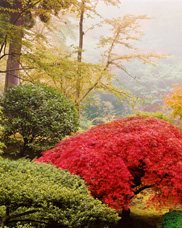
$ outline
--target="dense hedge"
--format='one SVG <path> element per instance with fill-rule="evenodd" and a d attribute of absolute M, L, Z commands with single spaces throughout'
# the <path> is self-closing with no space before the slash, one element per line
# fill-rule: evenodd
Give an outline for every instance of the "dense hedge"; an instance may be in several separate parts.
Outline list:
<path fill-rule="evenodd" d="M 63 171 L 62 169 L 58 169 L 51 165 L 46 164 L 34 163 L 24 160 L 12 161 L 5 159 L 0 161 L 0 181 L 1 185 L 0 192 L 0 205 L 1 219 L 0 223 L 9 227 L 16 227 L 16 224 L 29 226 L 29 224 L 35 225 L 37 227 L 95 227 L 104 227 L 117 221 L 118 220 L 118 216 L 115 211 L 109 208 L 98 200 L 91 197 L 83 181 L 78 176 L 72 175 L 67 171 Z"/>
<path fill-rule="evenodd" d="M 13 151 L 17 148 L 17 152 L 21 151 L 20 155 L 23 156 L 31 152 L 31 153 L 44 150 L 50 148 L 71 132 L 76 132 L 78 125 L 78 115 L 74 105 L 66 98 L 61 94 L 54 89 L 41 84 L 36 85 L 32 84 L 27 84 L 14 87 L 10 89 L 1 97 L 0 104 L 2 108 L 2 116 L 3 120 L 1 121 L 4 126 L 5 130 L 5 142 L 9 145 L 13 145 Z M 38 154 L 35 153 L 32 157 Z"/>
<path fill-rule="evenodd" d="M 171 211 L 173 212 L 166 213 L 163 217 L 163 221 L 161 227 L 162 228 L 181 228 L 182 226 L 182 212 L 180 211 Z"/>

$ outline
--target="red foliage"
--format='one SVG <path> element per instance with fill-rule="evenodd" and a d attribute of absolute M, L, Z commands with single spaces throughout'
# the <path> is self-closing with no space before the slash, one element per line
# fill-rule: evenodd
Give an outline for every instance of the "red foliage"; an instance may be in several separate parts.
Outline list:
<path fill-rule="evenodd" d="M 85 180 L 93 196 L 98 198 L 110 206 L 118 210 L 129 207 L 130 202 L 133 196 L 143 189 L 150 187 L 155 191 L 155 201 L 162 203 L 178 203 L 182 202 L 182 132 L 178 130 L 175 126 L 165 121 L 156 118 L 146 117 L 131 117 L 123 119 L 117 120 L 106 124 L 102 124 L 92 128 L 86 132 L 73 136 L 67 139 L 63 140 L 52 149 L 43 153 L 43 156 L 35 161 L 52 163 L 59 168 L 68 169 L 71 173 L 79 175 Z"/>

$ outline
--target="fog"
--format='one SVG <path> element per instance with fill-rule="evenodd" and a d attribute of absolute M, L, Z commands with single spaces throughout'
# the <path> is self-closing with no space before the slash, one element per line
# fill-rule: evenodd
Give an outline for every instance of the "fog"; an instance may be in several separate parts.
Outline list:
<path fill-rule="evenodd" d="M 162 96 L 167 93 L 173 88 L 173 84 L 181 82 L 182 76 L 181 69 L 182 71 L 182 47 L 181 43 L 182 39 L 182 1 L 178 0 L 123 0 L 120 8 L 103 6 L 103 4 L 99 4 L 98 10 L 103 16 L 104 18 L 121 17 L 126 14 L 139 15 L 146 15 L 151 18 L 144 23 L 143 23 L 141 28 L 144 33 L 137 45 L 138 48 L 149 50 L 153 50 L 159 53 L 164 54 L 171 54 L 165 59 L 156 61 L 156 66 L 147 65 L 134 61 L 126 65 L 128 73 L 134 77 L 132 78 L 125 73 L 120 71 L 117 76 L 121 81 L 125 85 L 136 94 L 141 94 L 145 96 L 153 96 L 154 103 L 158 104 L 162 102 Z"/>
<path fill-rule="evenodd" d="M 168 94 L 171 89 L 173 89 L 173 85 L 182 81 L 182 47 L 181 43 L 182 37 L 182 0 L 123 0 L 119 7 L 109 6 L 104 5 L 101 0 L 97 7 L 98 13 L 102 15 L 103 18 L 97 17 L 93 14 L 93 18 L 85 18 L 84 23 L 84 31 L 86 31 L 84 38 L 84 44 L 83 61 L 94 63 L 98 63 L 102 60 L 101 51 L 97 45 L 100 36 L 108 36 L 110 31 L 105 24 L 102 28 L 97 26 L 92 30 L 87 31 L 91 26 L 96 24 L 100 21 L 107 18 L 110 19 L 124 16 L 128 14 L 137 16 L 142 15 L 146 15 L 149 19 L 141 22 L 141 30 L 144 34 L 140 38 L 140 40 L 135 43 L 135 46 L 141 50 L 148 51 L 154 51 L 162 55 L 169 55 L 167 58 L 155 61 L 155 65 L 145 64 L 137 60 L 133 60 L 128 63 L 124 62 L 123 66 L 127 69 L 127 73 L 121 70 L 116 70 L 116 77 L 128 90 L 132 91 L 135 95 L 143 98 L 144 99 L 149 99 L 153 104 L 147 103 L 146 110 L 153 111 L 158 111 L 159 106 L 162 105 L 162 99 L 164 95 Z M 69 40 L 69 45 L 73 43 L 74 46 L 78 46 L 78 26 L 79 20 L 75 21 L 75 37 Z M 121 55 L 123 54 L 123 50 L 121 47 Z"/>

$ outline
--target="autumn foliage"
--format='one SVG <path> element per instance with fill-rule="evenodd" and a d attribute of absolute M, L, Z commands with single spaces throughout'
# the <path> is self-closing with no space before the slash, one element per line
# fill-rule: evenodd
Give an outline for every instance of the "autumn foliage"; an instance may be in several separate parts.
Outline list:
<path fill-rule="evenodd" d="M 166 98 L 165 98 L 164 102 L 165 104 L 173 109 L 173 114 L 174 116 L 179 115 L 180 119 L 182 119 L 182 85 L 179 85 L 176 87 L 171 91 L 170 92 Z"/>
<path fill-rule="evenodd" d="M 127 209 L 130 205 L 131 199 L 141 191 L 148 188 L 152 188 L 154 193 L 153 198 L 149 199 L 154 203 L 160 203 L 160 205 L 168 205 L 180 203 L 182 199 L 182 132 L 175 126 L 161 119 L 149 117 L 135 117 L 137 116 L 116 120 L 110 123 L 102 124 L 92 128 L 86 132 L 75 135 L 60 142 L 52 149 L 44 152 L 42 157 L 36 160 L 40 162 L 53 163 L 57 168 L 67 169 L 72 173 L 79 175 L 85 180 L 93 196 L 98 198 L 110 206 L 118 210 Z"/>

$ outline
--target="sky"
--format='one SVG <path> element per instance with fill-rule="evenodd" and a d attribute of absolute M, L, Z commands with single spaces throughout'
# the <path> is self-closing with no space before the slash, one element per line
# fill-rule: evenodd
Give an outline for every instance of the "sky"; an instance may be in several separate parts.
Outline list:
<path fill-rule="evenodd" d="M 105 6 L 101 0 L 96 10 L 105 18 L 122 17 L 127 14 L 136 15 L 146 15 L 151 18 L 151 19 L 142 24 L 141 31 L 142 29 L 144 35 L 137 44 L 138 48 L 151 51 L 151 49 L 161 54 L 171 54 L 170 57 L 163 60 L 156 61 L 156 66 L 154 67 L 148 64 L 139 63 L 134 61 L 127 63 L 126 70 L 127 68 L 129 74 L 133 76 L 131 79 L 122 69 L 116 76 L 117 78 L 121 78 L 121 82 L 129 89 L 133 89 L 137 83 L 138 88 L 141 84 L 141 89 L 139 92 L 149 95 L 160 95 L 164 90 L 168 92 L 172 87 L 172 83 L 174 83 L 182 81 L 182 39 L 182 0 L 121 0 L 122 2 L 120 8 L 109 6 Z M 108 36 L 108 29 L 97 27 L 93 30 L 89 30 L 84 37 L 84 44 L 83 48 L 87 51 L 83 52 L 84 61 L 87 61 L 92 63 L 96 63 L 100 62 L 101 54 L 100 50 L 97 48 L 96 44 L 100 35 Z M 75 37 L 69 40 L 69 44 L 78 45 L 78 25 L 79 21 L 75 19 Z M 95 20 L 85 19 L 84 30 L 85 31 L 93 24 L 98 24 L 98 18 Z M 137 77 L 137 81 L 132 79 Z"/>
<path fill-rule="evenodd" d="M 152 19 L 145 22 L 142 28 L 144 35 L 141 41 L 141 46 L 151 48 L 155 48 L 163 52 L 167 52 L 176 54 L 182 51 L 181 45 L 182 35 L 182 0 L 122 0 L 122 3 L 119 8 L 110 6 L 104 6 L 103 3 L 100 3 L 97 10 L 101 15 L 105 18 L 121 17 L 127 14 L 138 15 L 146 15 Z"/>
<path fill-rule="evenodd" d="M 170 54 L 170 57 L 156 62 L 156 67 L 154 70 L 150 68 L 148 70 L 146 65 L 142 64 L 137 64 L 137 69 L 135 70 L 136 65 L 132 65 L 133 62 L 128 64 L 127 67 L 128 72 L 135 76 L 140 74 L 135 71 L 141 70 L 139 71 L 144 72 L 150 71 L 150 77 L 154 79 L 150 81 L 151 87 L 155 87 L 156 95 L 161 93 L 160 89 L 172 89 L 172 83 L 182 82 L 181 68 L 182 64 L 182 0 L 122 0 L 122 3 L 119 8 L 113 7 L 111 6 L 107 7 L 102 4 L 98 5 L 98 10 L 103 16 L 105 18 L 121 17 L 127 14 L 138 15 L 146 15 L 152 19 L 146 21 L 142 26 L 142 30 L 144 34 L 139 43 L 138 42 L 138 47 L 147 50 L 153 50 L 159 53 L 164 54 Z M 166 83 L 160 82 L 160 85 L 157 85 L 157 77 L 158 79 L 159 75 L 163 75 L 163 80 L 166 80 Z M 93 55 L 94 51 L 91 44 L 86 46 L 90 48 L 90 54 L 89 56 Z M 128 76 L 121 72 L 121 77 L 126 77 L 126 82 L 128 82 Z M 99 27 L 99 31 L 103 31 L 103 36 L 108 34 L 104 34 L 105 30 L 101 30 Z M 92 35 L 94 39 L 97 33 Z M 160 67 L 160 63 L 165 64 Z M 143 80 L 146 75 L 142 75 Z M 153 82 L 155 78 L 156 82 Z M 95 52 L 98 50 L 96 48 Z"/>

